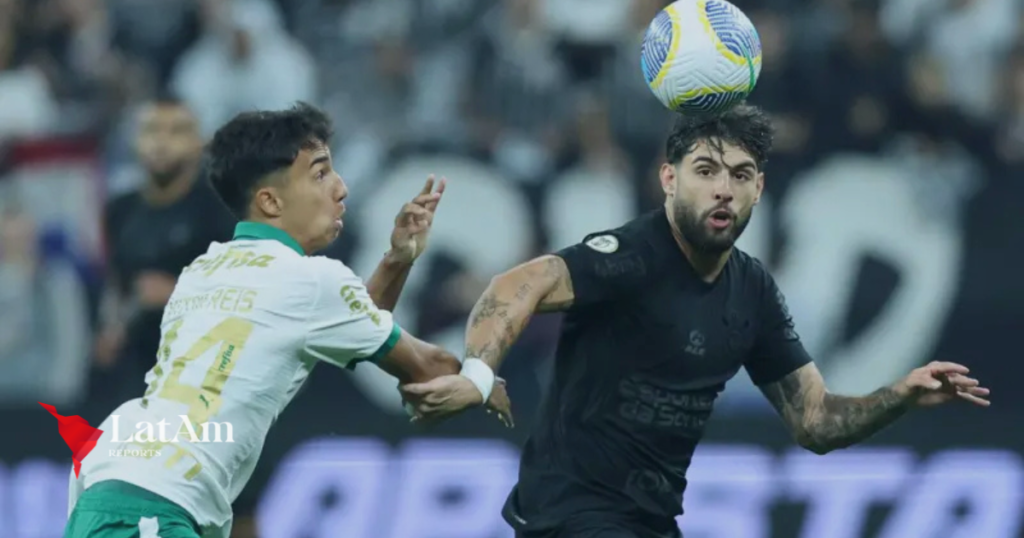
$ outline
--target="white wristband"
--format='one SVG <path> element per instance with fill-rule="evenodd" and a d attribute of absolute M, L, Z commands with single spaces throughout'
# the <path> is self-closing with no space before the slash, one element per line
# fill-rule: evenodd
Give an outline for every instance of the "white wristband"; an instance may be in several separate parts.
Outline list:
<path fill-rule="evenodd" d="M 492 391 L 495 380 L 495 375 L 492 369 L 482 360 L 475 358 L 465 358 L 460 374 L 470 380 L 480 392 L 483 398 L 483 403 L 487 402 Z"/>

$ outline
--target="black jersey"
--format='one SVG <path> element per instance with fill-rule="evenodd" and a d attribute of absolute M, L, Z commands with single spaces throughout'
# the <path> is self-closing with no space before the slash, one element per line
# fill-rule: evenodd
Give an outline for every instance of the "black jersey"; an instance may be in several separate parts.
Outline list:
<path fill-rule="evenodd" d="M 735 249 L 717 280 L 707 284 L 696 273 L 676 243 L 663 209 L 643 216 L 615 230 L 589 235 L 583 242 L 560 251 L 571 275 L 575 300 L 564 321 L 556 356 L 555 374 L 537 425 L 523 451 L 518 484 L 505 504 L 504 517 L 515 528 L 528 531 L 555 528 L 580 517 L 610 519 L 643 529 L 653 536 L 675 536 L 675 516 L 681 514 L 686 472 L 716 400 L 726 383 L 744 366 L 756 384 L 772 383 L 811 361 L 796 333 L 783 298 L 767 270 L 755 259 Z"/>
<path fill-rule="evenodd" d="M 185 197 L 167 205 L 155 206 L 145 201 L 140 191 L 134 191 L 115 198 L 108 204 L 105 216 L 106 240 L 110 253 L 110 264 L 117 278 L 117 286 L 123 295 L 132 296 L 137 276 L 148 271 L 157 271 L 177 278 L 182 269 L 207 250 L 212 241 L 226 242 L 231 239 L 235 220 L 206 181 L 199 177 Z M 159 345 L 161 316 L 163 308 L 140 310 L 130 322 L 127 332 L 126 352 L 141 362 L 144 371 L 151 367 Z"/>

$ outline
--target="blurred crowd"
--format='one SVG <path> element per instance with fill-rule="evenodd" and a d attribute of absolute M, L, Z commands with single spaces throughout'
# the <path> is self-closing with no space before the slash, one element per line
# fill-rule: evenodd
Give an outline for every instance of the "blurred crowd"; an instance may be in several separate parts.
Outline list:
<path fill-rule="evenodd" d="M 193 219 L 199 243 L 231 233 L 210 210 L 183 212 L 164 222 L 151 215 L 192 195 L 195 153 L 188 136 L 206 137 L 238 111 L 281 108 L 301 99 L 324 107 L 336 121 L 335 164 L 355 194 L 370 193 L 393 164 L 410 155 L 455 155 L 482 163 L 523 196 L 533 214 L 527 239 L 530 252 L 556 247 L 607 222 L 620 222 L 661 202 L 653 177 L 672 118 L 651 95 L 639 70 L 639 45 L 644 29 L 666 0 L 57 0 L 0 0 L 0 372 L 0 396 L 47 390 L 74 400 L 72 386 L 128 360 L 139 361 L 131 375 L 142 375 L 157 343 L 147 339 L 133 360 L 125 349 L 125 325 L 165 302 L 179 260 L 160 260 L 161 277 L 139 263 L 140 254 L 127 263 L 110 250 L 127 241 L 148 246 L 174 243 L 177 221 Z M 738 0 L 758 29 L 763 43 L 763 72 L 751 100 L 774 114 L 778 132 L 768 171 L 768 191 L 783 197 L 794 179 L 839 154 L 886 155 L 910 166 L 929 218 L 946 218 L 958 200 L 984 183 L 1016 181 L 1024 170 L 1024 7 L 1016 0 Z M 30 187 L 4 186 L 41 142 L 93 158 L 99 193 L 62 188 L 33 206 Z M 421 303 L 431 305 L 431 315 L 420 315 L 422 327 L 464 315 L 488 275 L 434 267 L 457 284 L 436 287 Z M 58 231 L 37 206 L 58 205 L 105 222 L 99 259 L 74 255 L 68 230 Z M 159 146 L 140 157 L 147 108 L 155 99 L 190 112 L 195 124 L 171 111 L 155 120 Z M 112 286 L 122 306 L 121 327 L 113 327 L 105 305 Z M 149 210 L 144 232 L 132 227 L 130 213 Z M 352 257 L 353 241 L 344 241 L 331 256 Z M 114 395 L 109 382 L 94 380 L 93 391 Z M 773 244 L 757 253 L 773 261 L 781 247 Z M 167 159 L 185 161 L 168 178 Z M 42 381 L 43 370 L 61 372 Z"/>

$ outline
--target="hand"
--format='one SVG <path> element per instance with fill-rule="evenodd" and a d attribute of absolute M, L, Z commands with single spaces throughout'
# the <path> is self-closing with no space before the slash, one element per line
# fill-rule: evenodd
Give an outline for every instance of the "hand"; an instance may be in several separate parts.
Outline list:
<path fill-rule="evenodd" d="M 443 177 L 438 184 L 437 190 L 434 192 L 435 177 L 430 175 L 419 195 L 410 202 L 404 205 L 395 219 L 395 227 L 391 235 L 391 254 L 399 261 L 405 263 L 411 263 L 424 252 L 435 211 L 440 201 L 446 186 L 446 181 Z"/>
<path fill-rule="evenodd" d="M 483 404 L 481 393 L 471 381 L 462 375 L 454 374 L 439 377 L 425 383 L 407 384 L 399 388 L 403 398 L 411 407 L 414 422 L 438 423 L 468 408 Z M 510 409 L 511 405 L 505 390 L 505 381 L 497 377 L 487 404 L 488 412 L 497 412 L 500 420 L 510 428 L 513 423 Z"/>
<path fill-rule="evenodd" d="M 172 275 L 157 271 L 147 271 L 140 274 L 135 281 L 135 290 L 140 304 L 145 307 L 156 308 L 162 308 L 167 304 L 174 290 L 176 283 L 176 278 Z"/>
<path fill-rule="evenodd" d="M 466 377 L 456 374 L 452 374 L 438 377 L 424 383 L 414 383 L 400 386 L 399 390 L 404 400 L 412 406 L 413 421 L 433 422 L 440 422 L 467 408 L 483 404 L 482 395 L 473 383 Z"/>
<path fill-rule="evenodd" d="M 925 407 L 946 403 L 955 399 L 960 399 L 984 407 L 990 406 L 990 402 L 987 398 L 989 394 L 989 389 L 981 387 L 978 380 L 968 377 L 969 369 L 959 364 L 947 362 L 932 362 L 925 366 L 914 370 L 897 385 L 897 391 L 906 396 L 913 405 Z"/>
<path fill-rule="evenodd" d="M 508 428 L 514 428 L 514 422 L 511 411 L 511 404 L 507 394 L 505 380 L 501 378 L 496 378 L 491 394 L 486 405 L 487 413 L 490 414 L 496 413 L 499 420 Z"/>
<path fill-rule="evenodd" d="M 112 366 L 117 359 L 124 342 L 125 336 L 125 328 L 118 324 L 109 326 L 103 329 L 97 337 L 94 346 L 94 358 L 97 365 L 101 368 L 106 368 Z"/>

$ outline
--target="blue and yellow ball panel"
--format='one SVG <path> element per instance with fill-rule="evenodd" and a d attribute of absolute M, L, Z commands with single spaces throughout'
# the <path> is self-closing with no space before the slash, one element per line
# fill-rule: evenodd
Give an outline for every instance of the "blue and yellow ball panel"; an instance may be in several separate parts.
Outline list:
<path fill-rule="evenodd" d="M 644 38 L 641 53 L 641 66 L 645 80 L 648 85 L 653 85 L 658 78 L 670 54 L 674 35 L 672 18 L 667 11 L 662 10 L 655 18 L 649 27 Z"/>
<path fill-rule="evenodd" d="M 677 112 L 689 114 L 712 114 L 726 110 L 742 102 L 750 93 L 745 90 L 716 93 L 710 93 L 698 96 L 690 99 L 682 100 L 672 103 L 672 109 Z"/>

